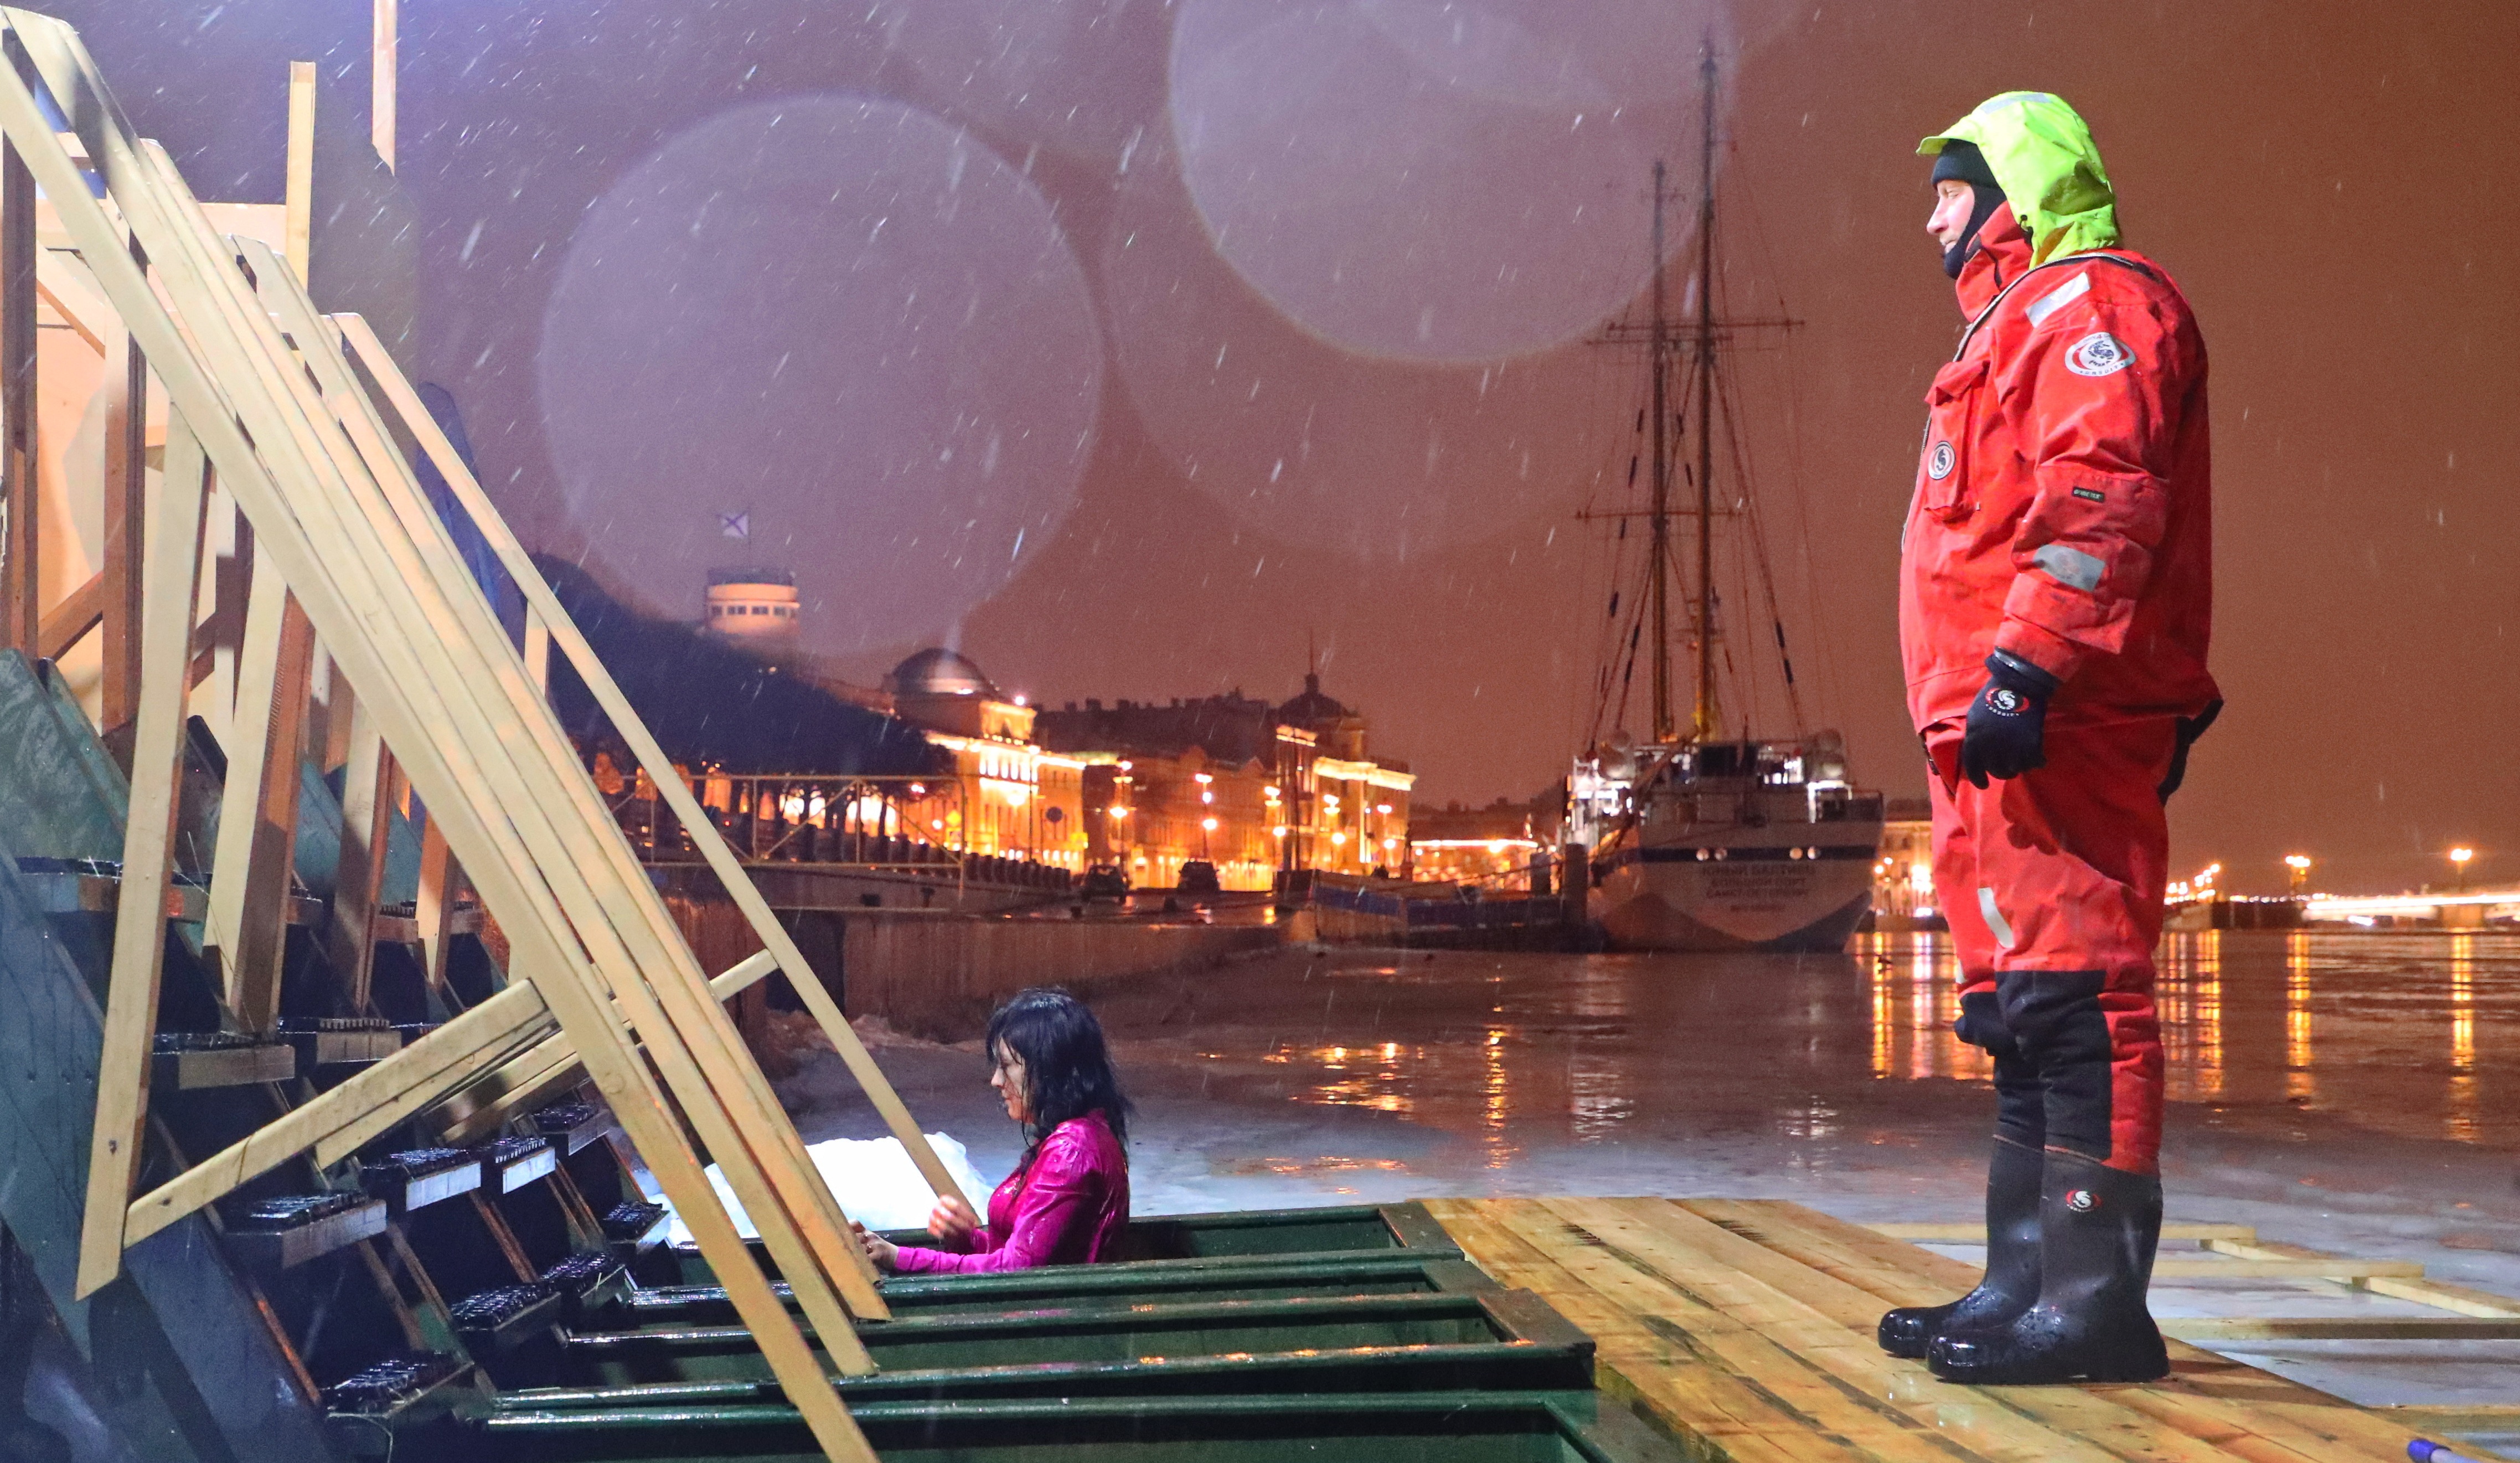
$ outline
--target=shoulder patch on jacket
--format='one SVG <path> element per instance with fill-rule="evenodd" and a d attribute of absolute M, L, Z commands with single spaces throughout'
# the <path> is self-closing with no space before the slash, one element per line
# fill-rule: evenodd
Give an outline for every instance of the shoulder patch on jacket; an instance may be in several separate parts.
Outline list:
<path fill-rule="evenodd" d="M 2089 270 L 2077 272 L 2067 283 L 2048 293 L 2027 307 L 2024 315 L 2033 327 L 2043 324 L 2057 311 L 2087 295 L 2092 287 Z"/>
<path fill-rule="evenodd" d="M 2123 343 L 2106 331 L 2095 331 L 2077 341 L 2067 353 L 2066 363 L 2069 370 L 2078 375 L 2096 378 L 2115 374 L 2133 364 L 2135 357 Z"/>
<path fill-rule="evenodd" d="M 2076 486 L 2071 489 L 2072 496 L 2081 499 L 2096 502 L 2105 501 L 2105 494 L 2100 490 L 2083 486 Z"/>

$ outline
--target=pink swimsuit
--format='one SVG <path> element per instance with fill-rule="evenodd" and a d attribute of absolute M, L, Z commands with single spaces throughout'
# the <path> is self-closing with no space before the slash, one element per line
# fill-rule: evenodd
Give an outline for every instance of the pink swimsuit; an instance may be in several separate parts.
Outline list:
<path fill-rule="evenodd" d="M 1102 1115 L 1098 1112 L 1062 1122 L 1043 1140 L 1031 1163 L 1009 1177 L 988 1199 L 987 1224 L 974 1230 L 968 1253 L 903 1246 L 896 1251 L 897 1273 L 972 1273 L 1023 1269 L 1046 1264 L 1092 1262 L 1115 1256 L 1128 1221 L 1129 1194 L 1125 1155 Z"/>

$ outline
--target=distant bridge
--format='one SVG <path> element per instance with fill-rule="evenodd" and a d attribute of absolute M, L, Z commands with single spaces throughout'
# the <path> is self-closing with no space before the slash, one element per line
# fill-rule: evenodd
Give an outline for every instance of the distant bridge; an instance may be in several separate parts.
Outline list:
<path fill-rule="evenodd" d="M 2520 888 L 2461 892 L 2345 896 L 2313 894 L 2302 904 L 2305 921 L 2347 922 L 2359 919 L 2447 917 L 2450 910 L 2476 910 L 2475 919 L 2490 918 L 2498 914 L 2520 915 Z"/>

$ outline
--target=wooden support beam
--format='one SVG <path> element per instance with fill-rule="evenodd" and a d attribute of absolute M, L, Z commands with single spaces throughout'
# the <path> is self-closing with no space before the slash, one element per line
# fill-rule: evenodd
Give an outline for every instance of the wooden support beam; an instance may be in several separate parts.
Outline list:
<path fill-rule="evenodd" d="M 290 62 L 285 189 L 287 258 L 301 282 L 308 281 L 310 264 L 315 111 L 317 103 L 317 65 L 311 62 Z"/>
<path fill-rule="evenodd" d="M 439 1099 L 451 1085 L 548 1029 L 550 1014 L 534 986 L 518 983 L 267 1124 L 127 1205 L 126 1244 L 134 1244 L 296 1156 L 328 1145 L 340 1150 L 324 1166 Z M 367 1134 L 343 1148 L 337 1140 L 346 1134 Z"/>
<path fill-rule="evenodd" d="M 335 716 L 347 712 L 349 740 L 341 800 L 342 820 L 339 856 L 326 942 L 328 958 L 354 1014 L 368 1012 L 375 954 L 375 918 L 386 860 L 395 772 L 393 762 L 372 719 L 345 683 L 337 678 L 333 698 Z"/>
<path fill-rule="evenodd" d="M 315 1142 L 310 1157 L 317 1167 L 330 1167 L 459 1090 L 474 1083 L 517 1054 L 519 1042 L 537 1039 L 542 1029 L 533 1027 L 495 1041 L 485 1039 L 468 1053 L 446 1057 L 446 1065 L 427 1084 L 417 1083 L 366 1112 L 357 1115 Z M 489 1000 L 455 1019 L 459 1022 L 492 1007 Z"/>
<path fill-rule="evenodd" d="M 276 1024 L 296 820 L 313 637 L 310 623 L 273 563 L 257 554 L 239 666 L 237 697 L 225 748 L 228 762 L 219 832 L 214 849 L 204 945 L 215 946 L 229 1006 L 242 1027 L 248 1031 L 267 1031 Z"/>
<path fill-rule="evenodd" d="M 2520 1320 L 2464 1316 L 2362 1316 L 2213 1317 L 2170 1317 L 2157 1321 L 2163 1336 L 2193 1343 L 2220 1344 L 2252 1341 L 2368 1340 L 2399 1341 L 2452 1340 L 2472 1342 L 2520 1340 Z"/>
<path fill-rule="evenodd" d="M 557 597 L 369 325 L 357 315 L 334 315 L 353 355 L 377 385 L 382 400 L 434 465 L 524 594 L 530 615 L 539 617 L 690 836 L 762 941 L 773 954 L 853 1075 L 936 1194 L 968 1200 L 936 1155 L 899 1096 L 736 858 Z"/>
<path fill-rule="evenodd" d="M 433 1279 L 410 1246 L 403 1224 L 398 1221 L 388 1223 L 384 1236 L 402 1272 L 409 1275 L 420 1300 L 414 1309 L 429 1339 L 428 1349 L 459 1356 L 469 1354 L 456 1332 L 449 1307 Z"/>
<path fill-rule="evenodd" d="M 422 1328 L 417 1314 L 389 1269 L 378 1254 L 372 1240 L 361 1240 L 351 1247 L 363 1261 L 378 1291 L 395 1316 L 406 1346 L 411 1351 L 427 1349 L 428 1339 Z"/>
<path fill-rule="evenodd" d="M 72 591 L 43 615 L 28 652 L 30 659 L 57 660 L 103 620 L 106 609 L 106 575 L 100 572 Z"/>
<path fill-rule="evenodd" d="M 2374 1276 L 2362 1278 L 2356 1288 L 2379 1295 L 2415 1302 L 2474 1317 L 2500 1319 L 2520 1318 L 2520 1300 L 2434 1280 Z"/>
<path fill-rule="evenodd" d="M 871 1266 L 762 1078 L 712 1002 L 694 1010 L 678 980 L 699 981 L 674 969 L 678 950 L 687 971 L 690 958 L 544 706 L 518 679 L 487 686 L 457 673 L 441 682 L 443 696 L 475 705 L 447 714 L 440 724 L 520 732 L 539 741 L 544 762 L 491 757 L 478 765 L 495 785 L 511 774 L 564 768 L 560 784 L 539 796 L 521 786 L 497 803 L 517 833 L 560 842 L 529 856 L 544 871 L 608 866 L 608 877 L 589 889 L 566 881 L 552 887 L 562 902 L 592 896 L 569 920 L 596 958 L 595 975 L 627 1011 L 638 1034 L 748 1212 L 759 1206 L 761 1238 L 836 1364 L 852 1374 L 873 1368 L 826 1283 L 835 1279 L 861 1314 L 883 1314 Z M 414 622 L 452 616 L 436 639 L 419 638 L 415 648 L 454 650 L 466 637 L 495 677 L 506 666 L 521 668 L 440 523 L 355 390 L 343 389 L 322 403 L 302 402 L 303 420 L 386 553 L 415 555 L 415 563 L 363 583 L 417 589 L 435 583 L 434 610 L 416 606 Z M 262 303 L 302 341 L 325 338 L 300 291 L 266 287 Z M 253 241 L 240 241 L 248 262 L 264 281 L 286 281 Z M 324 378 L 337 363 L 317 351 L 289 361 Z M 281 368 L 275 383 L 293 394 L 300 376 Z M 383 493 L 384 504 L 359 503 L 371 489 Z M 634 889 L 648 897 L 622 900 Z M 479 700 L 484 691 L 509 700 Z"/>
<path fill-rule="evenodd" d="M 2251 1259 L 2243 1258 L 2157 1258 L 2152 1271 L 2155 1281 L 2208 1279 L 2297 1279 L 2356 1282 L 2377 1278 L 2421 1279 L 2425 1267 L 2418 1261 L 2358 1259 L 2341 1257 L 2323 1257 L 2315 1258 Z"/>
<path fill-rule="evenodd" d="M 531 1283 L 538 1278 L 535 1268 L 512 1230 L 482 1191 L 477 1188 L 468 1194 L 475 1214 L 508 1264 L 513 1275 L 518 1282 Z"/>
<path fill-rule="evenodd" d="M 537 608 L 529 604 L 524 613 L 522 644 L 521 652 L 529 678 L 538 691 L 547 697 L 549 693 L 549 663 L 551 647 L 551 629 Z"/>
<path fill-rule="evenodd" d="M 194 695 L 188 705 L 193 714 L 202 715 L 223 750 L 231 740 L 237 663 L 242 643 L 245 602 L 250 579 L 251 533 L 226 488 L 214 475 L 205 517 L 203 568 L 196 612 L 195 647 L 198 659 L 207 663 L 206 669 L 195 668 L 194 683 L 207 688 Z"/>
<path fill-rule="evenodd" d="M 184 676 L 190 658 L 190 605 L 200 552 L 206 463 L 198 440 L 180 420 L 170 421 L 164 476 L 143 633 L 142 673 L 120 899 L 117 905 L 75 1293 L 87 1297 L 119 1274 L 127 1206 L 138 1167 L 147 1110 L 151 1052 L 165 940 L 163 915 L 180 796 Z"/>
<path fill-rule="evenodd" d="M 143 572 L 148 377 L 146 355 L 129 333 L 116 325 L 107 339 L 105 368 L 104 554 L 102 621 L 104 630 L 101 730 L 109 747 L 121 747 L 137 710 L 145 576 Z"/>
<path fill-rule="evenodd" d="M 102 357 L 111 354 L 110 337 L 119 329 L 111 309 L 80 279 L 82 272 L 70 257 L 58 251 L 38 249 L 36 259 L 36 289 L 38 298 L 53 309 L 68 327 Z"/>
<path fill-rule="evenodd" d="M 2386 1404 L 2371 1409 L 2407 1427 L 2410 1432 L 2505 1433 L 2520 1431 L 2520 1403 L 2438 1403 L 2430 1404 Z"/>
<path fill-rule="evenodd" d="M 486 1100 L 459 1115 L 445 1115 L 444 1140 L 457 1146 L 478 1140 L 583 1080 L 585 1072 L 565 1034 L 555 1034 L 503 1064 L 474 1088 L 476 1094 L 489 1094 Z M 711 995 L 722 1003 L 748 988 L 778 969 L 775 959 L 769 951 L 758 952 L 710 981 Z"/>
<path fill-rule="evenodd" d="M 707 1130 L 711 1115 L 685 1106 L 749 1213 L 760 1199 L 746 1194 L 746 1184 L 761 1180 L 796 1226 L 796 1233 L 862 1315 L 884 1315 L 872 1262 L 850 1235 L 846 1218 L 720 1006 L 706 997 L 701 978 L 659 900 L 619 900 L 618 891 L 644 886 L 646 877 L 538 693 L 520 685 L 506 688 L 517 700 L 488 713 L 518 717 L 580 798 L 551 830 L 574 848 L 568 856 L 608 863 L 617 881 L 597 886 L 597 897 L 612 904 L 605 919 L 624 941 L 621 952 L 635 968 L 657 970 L 664 980 L 611 986 L 669 1080 L 682 1069 L 670 1046 L 658 1047 L 660 1029 L 691 1044 L 696 1069 L 683 1078 L 721 1087 L 734 1134 L 752 1151 L 734 1150 Z M 475 650 L 493 664 L 512 648 L 450 537 L 341 357 L 315 350 L 306 359 L 316 381 L 328 389 L 326 405 L 399 526 L 436 577 L 449 606 L 469 621 Z M 301 293 L 265 287 L 264 297 L 277 320 L 298 340 L 336 340 Z M 759 1222 L 765 1244 L 775 1255 L 790 1238 L 775 1215 Z M 263 246 L 241 241 L 246 261 L 253 266 Z M 810 1286 L 798 1292 L 810 1315 L 815 1303 Z M 844 1369 L 856 1361 L 834 1352 Z"/>
<path fill-rule="evenodd" d="M 601 1224 L 564 1161 L 558 1164 L 546 1181 L 562 1212 L 572 1250 L 582 1251 L 602 1248 L 607 1243 Z"/>
<path fill-rule="evenodd" d="M 372 27 L 372 143 L 377 154 L 389 171 L 396 169 L 398 37 L 398 0 L 375 0 Z"/>
<path fill-rule="evenodd" d="M 457 1002 L 447 979 L 448 944 L 460 878 L 441 828 L 434 816 L 425 817 L 421 831 L 421 857 L 415 914 L 422 944 L 422 960 L 427 983 L 451 1007 Z"/>
<path fill-rule="evenodd" d="M 658 1088 L 601 1002 L 607 989 L 624 1002 L 680 1107 L 722 1158 L 736 1186 L 797 1179 L 774 1127 L 766 1128 L 740 1056 L 730 1070 L 723 1013 L 690 1009 L 706 998 L 697 969 L 656 942 L 655 927 L 671 928 L 652 890 L 623 872 L 595 831 L 606 815 L 544 709 L 522 716 L 531 690 L 474 588 L 449 598 L 464 571 L 438 529 L 418 538 L 405 500 L 381 518 L 373 484 L 342 460 L 337 426 L 309 414 L 267 315 L 239 294 L 240 280 L 188 231 L 199 215 L 162 153 L 133 138 L 71 31 L 42 18 L 12 11 L 8 27 L 30 36 L 37 65 L 151 257 L 184 328 L 160 311 L 149 281 L 109 257 L 115 231 L 24 88 L 0 81 L 0 129 L 30 139 L 30 162 L 156 367 L 261 533 L 256 552 L 273 554 L 359 689 L 380 701 L 379 721 L 421 794 L 447 821 L 449 844 L 518 947 L 518 964 L 551 1004 L 647 1160 L 729 1285 L 730 1298 L 819 1443 L 832 1457 L 873 1458 L 800 1333 L 734 1235 Z M 843 1312 L 821 1303 L 831 1274 L 792 1239 L 795 1216 L 772 1212 L 762 1230 L 807 1311 L 839 1365 L 864 1365 Z"/>
<path fill-rule="evenodd" d="M 36 186 L 15 135 L 0 139 L 0 644 L 34 654 L 41 615 L 39 592 L 39 489 L 36 466 Z M 4 44 L 11 69 L 23 75 L 23 53 L 12 39 Z"/>

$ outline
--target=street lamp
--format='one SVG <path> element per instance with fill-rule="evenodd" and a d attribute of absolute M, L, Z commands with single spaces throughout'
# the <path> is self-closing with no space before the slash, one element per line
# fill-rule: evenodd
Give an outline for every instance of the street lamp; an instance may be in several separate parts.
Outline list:
<path fill-rule="evenodd" d="M 2455 869 L 2458 892 L 2465 893 L 2468 865 L 2475 855 L 2475 851 L 2472 847 L 2461 846 L 2451 848 L 2448 855 Z"/>
<path fill-rule="evenodd" d="M 2289 892 L 2297 898 L 2305 892 L 2309 873 L 2315 861 L 2307 855 L 2295 853 L 2284 856 L 2282 861 L 2289 871 Z"/>

